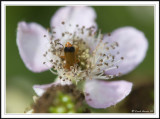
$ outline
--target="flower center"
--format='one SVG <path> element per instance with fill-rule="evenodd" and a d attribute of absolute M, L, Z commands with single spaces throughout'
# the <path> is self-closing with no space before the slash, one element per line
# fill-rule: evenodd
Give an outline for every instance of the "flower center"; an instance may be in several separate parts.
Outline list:
<path fill-rule="evenodd" d="M 63 83 L 71 84 L 71 82 L 76 82 L 76 83 L 81 80 L 85 80 L 86 78 L 91 79 L 107 79 L 112 78 L 116 75 L 105 75 L 105 71 L 108 70 L 115 68 L 118 68 L 117 63 L 118 62 L 124 58 L 122 57 L 115 57 L 120 54 L 119 53 L 119 52 L 112 54 L 112 50 L 113 52 L 118 47 L 118 43 L 117 42 L 113 42 L 111 43 L 103 40 L 103 35 L 100 33 L 95 32 L 95 31 L 94 27 L 86 28 L 84 27 L 86 26 L 79 27 L 79 25 L 73 26 L 69 24 L 67 28 L 67 23 L 65 26 L 65 22 L 62 22 L 62 26 L 60 26 L 64 29 L 68 28 L 70 30 L 62 32 L 61 36 L 60 36 L 56 39 L 55 40 L 56 34 L 56 33 L 53 29 L 53 34 L 52 32 L 50 39 L 49 37 L 50 46 L 48 50 L 44 55 L 52 65 L 52 68 L 50 69 L 52 73 L 56 74 L 58 73 L 60 81 Z M 53 71 L 53 70 L 57 70 L 57 73 Z M 110 35 L 109 33 L 108 38 Z"/>

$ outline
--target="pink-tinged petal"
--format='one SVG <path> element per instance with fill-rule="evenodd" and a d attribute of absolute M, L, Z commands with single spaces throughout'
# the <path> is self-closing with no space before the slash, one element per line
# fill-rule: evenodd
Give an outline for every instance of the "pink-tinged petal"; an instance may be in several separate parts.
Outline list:
<path fill-rule="evenodd" d="M 43 55 L 47 50 L 46 44 L 47 46 L 48 42 L 46 38 L 44 38 L 44 35 L 48 36 L 47 30 L 45 29 L 40 25 L 36 23 L 32 23 L 20 22 L 19 24 L 18 22 L 17 37 L 17 43 L 20 55 L 23 60 L 25 64 L 28 69 L 34 72 L 40 72 L 48 69 L 48 67 L 42 63 L 45 61 L 47 61 L 46 60 Z"/>
<path fill-rule="evenodd" d="M 115 41 L 118 42 L 119 46 L 114 50 L 110 51 L 112 52 L 110 53 L 115 55 L 115 60 L 118 60 L 122 58 L 120 57 L 124 57 L 124 60 L 120 61 L 117 65 L 120 67 L 118 69 L 114 69 L 107 71 L 106 70 L 106 74 L 116 75 L 116 74 L 120 73 L 125 74 L 131 71 L 137 67 L 143 60 L 145 58 L 148 47 L 148 42 L 143 32 L 140 31 L 133 27 L 122 27 L 112 32 L 110 36 L 105 35 L 104 40 L 108 40 L 106 41 L 111 42 Z M 120 54 L 118 55 L 115 53 L 120 52 Z"/>
<path fill-rule="evenodd" d="M 59 9 L 57 11 L 51 19 L 51 27 L 55 27 L 56 34 L 55 38 L 56 37 L 60 38 L 61 37 L 63 32 L 67 32 L 64 30 L 70 31 L 68 32 L 73 33 L 75 30 L 74 29 L 78 23 L 79 27 L 85 26 L 87 28 L 93 26 L 97 27 L 95 20 L 96 18 L 96 14 L 93 8 L 89 7 L 81 6 L 74 6 L 76 7 L 71 6 L 69 7 L 62 7 Z M 62 24 L 63 20 L 65 23 L 65 29 L 64 26 Z M 70 25 L 71 23 L 71 27 Z"/>
<path fill-rule="evenodd" d="M 34 85 L 33 88 L 35 92 L 38 96 L 42 96 L 45 91 L 50 87 L 54 85 L 55 85 L 59 84 L 55 82 L 54 83 L 42 85 Z"/>
<path fill-rule="evenodd" d="M 85 87 L 85 99 L 88 105 L 89 105 L 94 108 L 106 108 L 116 104 L 117 103 L 124 99 L 131 91 L 132 87 L 132 83 L 125 81 L 113 81 L 109 82 L 109 81 L 96 80 L 92 79 L 92 80 L 86 82 Z"/>
<path fill-rule="evenodd" d="M 96 17 L 96 14 L 93 8 L 89 7 L 81 6 L 71 7 L 71 6 L 69 7 L 63 7 L 59 9 L 58 10 L 52 18 L 51 21 L 51 26 L 57 26 L 62 23 L 62 21 L 66 22 L 66 23 L 75 25 L 77 24 L 81 26 L 91 27 L 92 25 L 96 25 L 95 21 Z"/>

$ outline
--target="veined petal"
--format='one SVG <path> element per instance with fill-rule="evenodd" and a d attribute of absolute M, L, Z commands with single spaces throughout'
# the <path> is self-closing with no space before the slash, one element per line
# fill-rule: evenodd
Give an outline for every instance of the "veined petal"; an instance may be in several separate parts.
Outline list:
<path fill-rule="evenodd" d="M 117 75 L 115 74 L 121 73 L 122 75 L 127 73 L 131 71 L 137 67 L 143 60 L 146 55 L 146 54 L 148 47 L 148 42 L 143 32 L 140 31 L 133 27 L 122 27 L 112 32 L 110 36 L 105 35 L 104 40 L 107 40 L 107 42 L 114 42 L 112 41 L 118 42 L 119 46 L 114 50 L 111 51 L 111 54 L 115 55 L 116 60 L 120 59 L 120 57 L 124 57 L 124 60 L 117 63 L 118 67 L 117 69 L 113 69 L 105 72 L 107 73 L 105 74 Z M 119 52 L 120 54 L 118 55 L 115 53 Z"/>
<path fill-rule="evenodd" d="M 63 32 L 66 32 L 67 29 L 67 32 L 74 33 L 75 30 L 74 30 L 77 24 L 80 26 L 78 27 L 86 26 L 84 27 L 89 27 L 93 26 L 97 27 L 95 20 L 96 18 L 96 14 L 93 8 L 89 7 L 81 6 L 74 6 L 76 7 L 71 6 L 69 7 L 63 7 L 59 9 L 58 10 L 55 14 L 51 19 L 51 27 L 55 27 L 54 31 L 56 31 L 56 33 L 55 37 L 57 38 L 61 38 Z M 65 23 L 65 29 L 64 26 L 62 26 L 62 22 L 64 21 Z"/>
<path fill-rule="evenodd" d="M 110 81 L 112 82 L 99 80 L 92 79 L 92 80 L 86 82 L 85 87 L 85 93 L 86 93 L 85 97 L 87 104 L 94 108 L 106 108 L 116 104 L 117 103 L 124 99 L 130 92 L 132 87 L 132 83 L 125 81 Z"/>
<path fill-rule="evenodd" d="M 45 61 L 47 61 L 46 60 L 43 55 L 47 50 L 47 46 L 45 45 L 49 44 L 46 38 L 44 38 L 44 34 L 47 37 L 48 34 L 46 29 L 45 29 L 40 25 L 36 23 L 31 23 L 27 24 L 26 22 L 20 22 L 19 24 L 18 22 L 17 37 L 17 43 L 20 55 L 23 60 L 25 64 L 28 69 L 34 72 L 40 72 L 48 69 L 48 67 L 42 63 Z"/>

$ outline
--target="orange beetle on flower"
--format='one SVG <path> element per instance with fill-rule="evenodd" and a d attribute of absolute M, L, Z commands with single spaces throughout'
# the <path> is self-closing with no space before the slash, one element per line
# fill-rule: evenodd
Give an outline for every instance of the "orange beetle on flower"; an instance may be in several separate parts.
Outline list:
<path fill-rule="evenodd" d="M 51 19 L 51 31 L 49 32 L 39 24 L 33 22 L 31 23 L 27 23 L 23 21 L 18 23 L 17 36 L 17 43 L 20 55 L 26 66 L 30 70 L 34 72 L 41 72 L 49 69 L 52 73 L 58 76 L 55 82 L 50 84 L 40 85 L 34 85 L 33 88 L 37 94 L 37 95 L 41 96 L 50 86 L 59 84 L 64 85 L 69 85 L 74 83 L 78 86 L 80 82 L 84 82 L 82 88 L 81 86 L 83 92 L 86 93 L 85 98 L 87 104 L 94 108 L 106 108 L 119 102 L 127 96 L 131 91 L 132 87 L 132 83 L 124 80 L 118 81 L 108 81 L 108 80 L 117 76 L 127 74 L 138 66 L 143 60 L 145 56 L 148 47 L 148 43 L 146 38 L 143 33 L 135 28 L 130 26 L 124 27 L 119 28 L 109 34 L 102 35 L 101 32 L 97 32 L 98 27 L 95 21 L 96 17 L 96 14 L 93 8 L 84 6 L 78 7 L 79 6 L 73 7 L 63 7 L 59 9 Z"/>

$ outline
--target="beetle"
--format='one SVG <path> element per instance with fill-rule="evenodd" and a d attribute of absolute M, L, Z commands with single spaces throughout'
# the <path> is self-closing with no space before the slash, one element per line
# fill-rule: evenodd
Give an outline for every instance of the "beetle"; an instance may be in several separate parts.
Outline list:
<path fill-rule="evenodd" d="M 70 42 L 68 42 L 65 44 L 64 51 L 64 56 L 62 56 L 60 57 L 66 61 L 66 65 L 65 63 L 64 68 L 68 69 L 69 71 L 70 69 L 71 68 L 69 67 L 74 66 L 74 64 L 78 63 L 77 55 L 78 49 L 79 48 L 75 48 Z"/>

